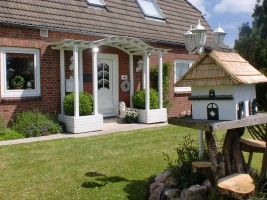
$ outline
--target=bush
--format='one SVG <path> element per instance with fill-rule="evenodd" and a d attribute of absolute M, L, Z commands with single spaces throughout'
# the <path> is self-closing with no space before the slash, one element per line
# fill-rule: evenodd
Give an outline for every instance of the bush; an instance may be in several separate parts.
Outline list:
<path fill-rule="evenodd" d="M 134 107 L 138 109 L 145 109 L 145 89 L 141 89 L 143 90 L 136 91 L 133 96 L 132 98 Z M 150 91 L 150 109 L 155 109 L 159 108 L 159 97 L 158 92 L 154 89 L 151 88 Z"/>
<path fill-rule="evenodd" d="M 61 132 L 62 130 L 61 126 L 56 122 L 51 119 L 47 116 L 36 110 L 31 110 L 33 111 L 25 111 L 17 114 L 16 117 L 13 127 L 14 130 L 26 137 L 34 137 L 46 135 L 55 134 Z"/>
<path fill-rule="evenodd" d="M 93 110 L 93 99 L 92 95 L 84 92 L 80 92 L 79 95 L 79 115 L 82 116 L 88 115 L 92 114 Z M 66 96 L 63 105 L 64 103 L 64 110 L 65 114 L 70 116 L 74 116 L 74 93 L 71 93 Z"/>
<path fill-rule="evenodd" d="M 185 188 L 195 184 L 199 184 L 203 181 L 204 181 L 206 177 L 204 175 L 196 174 L 192 172 L 192 162 L 195 161 L 205 160 L 209 160 L 209 154 L 207 150 L 207 148 L 204 148 L 203 156 L 200 160 L 199 156 L 198 145 L 196 144 L 196 140 L 193 140 L 189 135 L 184 137 L 184 141 L 183 144 L 179 145 L 176 150 L 178 157 L 175 164 L 173 164 L 168 155 L 165 154 L 166 158 L 168 162 L 168 168 L 170 168 L 173 175 L 176 180 L 177 180 L 178 184 L 178 188 Z"/>
<path fill-rule="evenodd" d="M 6 129 L 6 125 L 4 117 L 1 115 L 0 116 L 0 134 L 5 133 Z"/>

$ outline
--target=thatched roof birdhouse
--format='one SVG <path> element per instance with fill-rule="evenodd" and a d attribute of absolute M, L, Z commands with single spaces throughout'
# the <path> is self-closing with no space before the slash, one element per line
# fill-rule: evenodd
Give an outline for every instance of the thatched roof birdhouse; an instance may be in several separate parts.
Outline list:
<path fill-rule="evenodd" d="M 190 86 L 192 90 L 192 94 L 190 98 L 192 101 L 192 115 L 193 119 L 227 120 L 231 120 L 240 119 L 256 113 L 257 110 L 255 100 L 256 99 L 255 84 L 260 83 L 267 82 L 267 78 L 252 66 L 238 54 L 233 52 L 222 52 L 215 50 L 208 52 L 204 52 L 199 59 L 175 85 L 177 87 L 186 87 Z"/>

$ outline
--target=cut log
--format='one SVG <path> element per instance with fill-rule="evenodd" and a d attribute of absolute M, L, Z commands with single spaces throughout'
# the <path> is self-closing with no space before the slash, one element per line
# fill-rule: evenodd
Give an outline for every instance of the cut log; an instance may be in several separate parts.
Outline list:
<path fill-rule="evenodd" d="M 192 162 L 192 169 L 193 173 L 198 173 L 203 174 L 208 176 L 211 172 L 211 166 L 212 166 L 211 162 Z"/>
<path fill-rule="evenodd" d="M 253 179 L 249 176 L 251 175 L 245 174 L 236 173 L 225 177 L 218 180 L 218 185 L 217 183 L 218 189 L 218 190 L 221 194 L 225 195 L 238 199 L 248 199 L 252 197 L 254 195 L 255 191 L 255 186 L 253 182 Z"/>

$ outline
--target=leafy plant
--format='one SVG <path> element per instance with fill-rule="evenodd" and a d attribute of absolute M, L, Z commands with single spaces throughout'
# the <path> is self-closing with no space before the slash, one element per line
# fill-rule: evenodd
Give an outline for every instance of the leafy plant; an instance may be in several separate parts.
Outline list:
<path fill-rule="evenodd" d="M 138 109 L 145 109 L 145 89 L 141 89 L 141 90 L 136 91 L 132 97 L 134 107 Z M 150 91 L 150 109 L 155 109 L 159 108 L 159 100 L 158 93 L 155 89 L 151 88 Z"/>
<path fill-rule="evenodd" d="M 79 112 L 80 116 L 83 116 L 92 114 L 93 110 L 93 99 L 92 95 L 84 92 L 80 92 L 79 95 Z M 74 116 L 74 93 L 69 93 L 65 98 L 63 103 L 64 109 L 65 114 L 70 116 Z"/>
<path fill-rule="evenodd" d="M 203 182 L 203 175 L 192 173 L 192 162 L 195 161 L 205 160 L 209 160 L 209 155 L 207 149 L 208 148 L 204 148 L 203 158 L 199 158 L 199 153 L 197 144 L 195 139 L 192 139 L 190 135 L 188 135 L 183 137 L 184 140 L 182 144 L 177 147 L 176 151 L 178 156 L 175 164 L 171 161 L 168 155 L 164 154 L 166 158 L 165 160 L 168 162 L 168 168 L 170 168 L 175 179 L 177 180 L 178 184 L 178 188 L 185 188 L 190 186 L 194 184 L 199 184 L 202 180 Z"/>
<path fill-rule="evenodd" d="M 25 81 L 23 77 L 18 75 L 14 77 L 11 81 L 12 85 L 16 88 L 17 86 L 19 88 L 24 86 Z"/>
<path fill-rule="evenodd" d="M 56 122 L 52 120 L 49 116 L 43 114 L 37 110 L 28 110 L 30 111 L 25 111 L 17 114 L 16 117 L 13 127 L 14 130 L 26 137 L 34 137 L 52 134 L 55 134 L 61 132 L 62 130 L 61 126 Z"/>
<path fill-rule="evenodd" d="M 170 97 L 170 88 L 171 82 L 170 78 L 171 76 L 171 72 L 173 68 L 172 64 L 169 62 L 164 62 L 163 65 L 163 107 L 169 109 L 170 109 L 172 105 Z M 155 65 L 152 69 L 150 73 L 150 78 L 152 83 L 153 89 L 154 87 L 157 91 L 158 89 L 158 65 Z"/>
<path fill-rule="evenodd" d="M 5 133 L 6 129 L 6 125 L 4 117 L 1 115 L 0 116 L 0 134 L 1 134 Z"/>

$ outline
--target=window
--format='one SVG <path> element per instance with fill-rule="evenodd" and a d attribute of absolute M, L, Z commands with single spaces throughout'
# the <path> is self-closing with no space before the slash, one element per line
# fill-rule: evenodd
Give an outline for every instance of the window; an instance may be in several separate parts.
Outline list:
<path fill-rule="evenodd" d="M 101 6 L 102 7 L 106 5 L 104 3 L 103 0 L 87 0 L 88 3 L 91 4 L 98 6 Z"/>
<path fill-rule="evenodd" d="M 174 65 L 175 69 L 174 67 L 174 83 L 176 83 L 188 70 L 192 65 L 195 62 L 192 60 L 175 60 Z M 191 87 L 175 87 L 175 92 L 191 92 Z"/>
<path fill-rule="evenodd" d="M 138 4 L 141 9 L 143 13 L 146 17 L 149 17 L 157 19 L 163 19 L 165 18 L 163 14 L 160 9 L 155 0 L 137 0 Z"/>
<path fill-rule="evenodd" d="M 1 97 L 23 97 L 36 96 L 40 96 L 40 57 L 38 49 L 18 48 L 2 48 L 1 55 L 1 72 L 2 76 L 1 81 Z"/>

